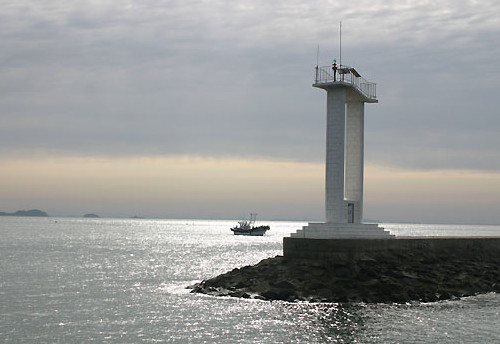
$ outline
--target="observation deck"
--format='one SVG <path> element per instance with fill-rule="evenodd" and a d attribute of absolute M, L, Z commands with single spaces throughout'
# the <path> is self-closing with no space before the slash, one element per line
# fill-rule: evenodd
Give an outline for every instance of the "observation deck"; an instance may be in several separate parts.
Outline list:
<path fill-rule="evenodd" d="M 331 66 L 315 67 L 315 82 L 312 86 L 324 89 L 341 86 L 345 86 L 353 88 L 364 101 L 370 103 L 378 103 L 376 92 L 376 83 L 370 82 L 363 78 L 354 68 L 344 65 L 340 65 L 335 71 Z"/>

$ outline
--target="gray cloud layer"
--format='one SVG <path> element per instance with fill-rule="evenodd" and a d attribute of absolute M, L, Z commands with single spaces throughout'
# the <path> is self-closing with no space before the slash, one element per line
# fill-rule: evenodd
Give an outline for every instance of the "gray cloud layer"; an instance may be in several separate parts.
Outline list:
<path fill-rule="evenodd" d="M 0 16 L 0 154 L 30 154 L 47 151 L 60 154 L 117 155 L 190 154 L 195 155 L 259 157 L 313 161 L 322 161 L 324 153 L 324 93 L 311 87 L 317 43 L 320 47 L 320 63 L 327 64 L 338 55 L 338 21 L 343 20 L 343 62 L 355 66 L 370 80 L 377 82 L 380 104 L 366 107 L 367 158 L 372 161 L 414 168 L 466 168 L 499 169 L 500 117 L 495 101 L 500 77 L 498 62 L 500 55 L 500 4 L 496 1 L 420 1 L 416 4 L 398 1 L 351 1 L 347 2 L 315 1 L 89 1 L 85 2 L 16 0 L 2 2 Z"/>

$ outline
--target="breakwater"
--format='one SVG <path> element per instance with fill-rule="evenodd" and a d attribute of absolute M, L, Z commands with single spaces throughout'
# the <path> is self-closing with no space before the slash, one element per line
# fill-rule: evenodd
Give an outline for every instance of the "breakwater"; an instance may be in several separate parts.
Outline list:
<path fill-rule="evenodd" d="M 401 303 L 415 301 L 429 302 L 492 292 L 500 292 L 500 238 L 440 238 L 358 239 L 316 239 L 284 238 L 283 245 L 284 255 L 266 259 L 255 265 L 236 269 L 192 286 L 193 291 L 213 295 L 291 301 L 334 302 Z"/>

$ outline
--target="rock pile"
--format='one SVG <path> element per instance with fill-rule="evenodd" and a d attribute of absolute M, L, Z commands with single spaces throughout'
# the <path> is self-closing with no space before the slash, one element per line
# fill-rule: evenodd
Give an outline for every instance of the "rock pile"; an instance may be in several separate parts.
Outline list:
<path fill-rule="evenodd" d="M 393 252 L 372 253 L 353 260 L 324 261 L 303 259 L 291 259 L 280 256 L 266 259 L 255 265 L 235 269 L 227 273 L 191 286 L 193 292 L 221 296 L 227 296 L 268 300 L 323 302 L 403 303 L 413 301 L 431 302 L 490 292 L 500 292 L 500 259 L 496 257 L 479 257 L 475 259 L 432 253 L 425 254 Z"/>

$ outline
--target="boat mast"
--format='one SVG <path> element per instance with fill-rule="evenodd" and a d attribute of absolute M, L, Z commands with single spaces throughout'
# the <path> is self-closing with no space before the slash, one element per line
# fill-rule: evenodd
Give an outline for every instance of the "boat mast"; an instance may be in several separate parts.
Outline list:
<path fill-rule="evenodd" d="M 256 221 L 257 213 L 250 213 L 250 216 L 249 225 L 251 225 Z"/>

